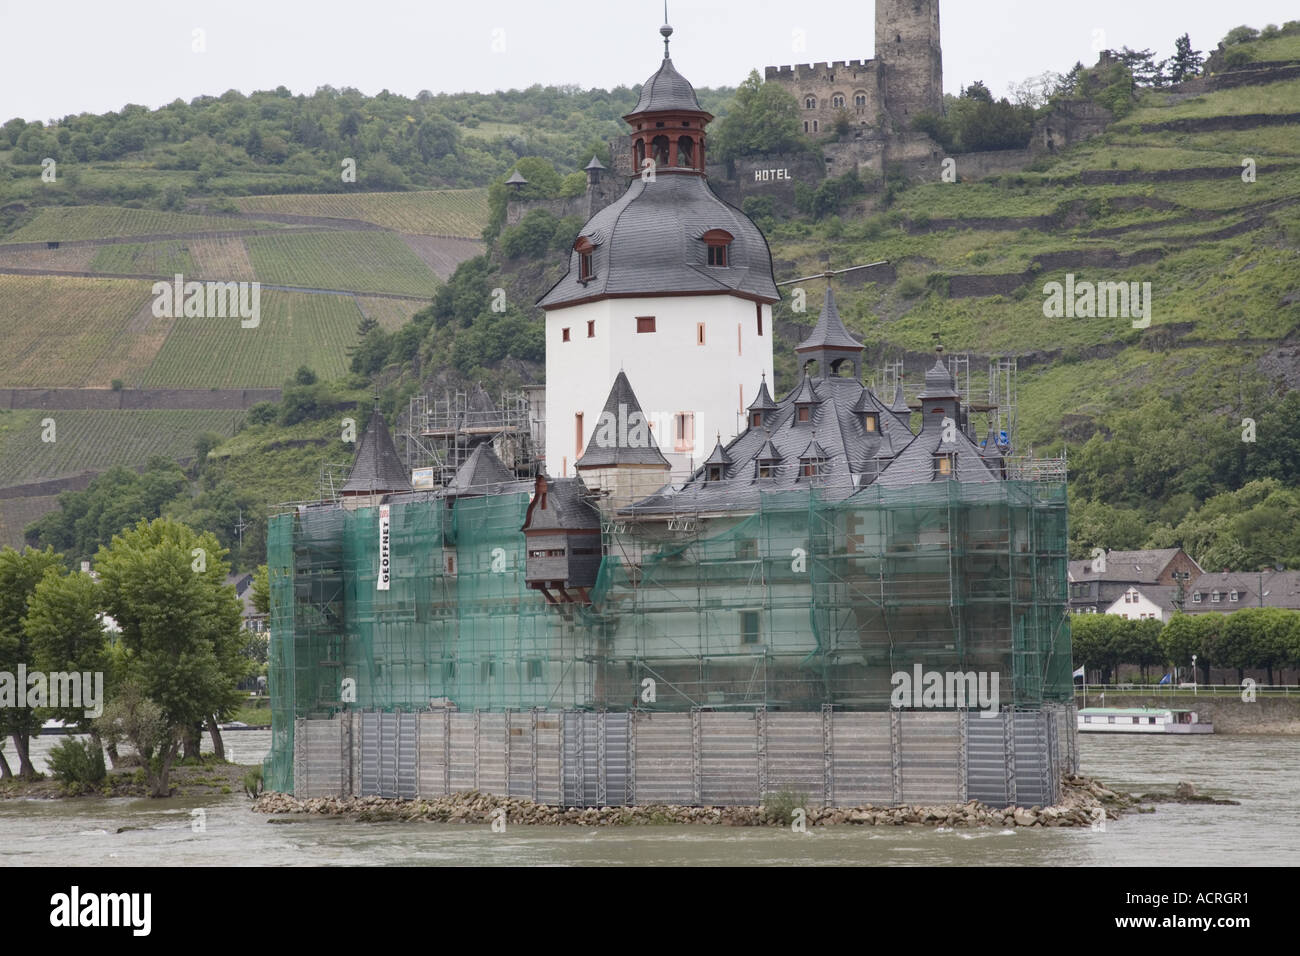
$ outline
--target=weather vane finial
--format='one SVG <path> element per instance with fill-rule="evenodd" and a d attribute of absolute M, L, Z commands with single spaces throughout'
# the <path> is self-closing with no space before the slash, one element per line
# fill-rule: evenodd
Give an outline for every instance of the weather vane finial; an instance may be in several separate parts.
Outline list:
<path fill-rule="evenodd" d="M 665 50 L 665 59 L 669 59 L 669 40 L 674 31 L 668 22 L 667 0 L 665 0 L 664 7 L 664 22 L 659 31 L 664 38 Z"/>

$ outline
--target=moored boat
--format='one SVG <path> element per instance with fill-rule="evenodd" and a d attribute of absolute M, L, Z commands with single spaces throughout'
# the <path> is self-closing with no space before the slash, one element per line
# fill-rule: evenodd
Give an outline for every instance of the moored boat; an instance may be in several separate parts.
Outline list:
<path fill-rule="evenodd" d="M 1164 734 L 1213 734 L 1213 724 L 1207 721 L 1201 721 L 1197 712 L 1182 709 L 1138 708 L 1109 708 L 1100 707 L 1079 709 L 1076 726 L 1080 732 Z"/>

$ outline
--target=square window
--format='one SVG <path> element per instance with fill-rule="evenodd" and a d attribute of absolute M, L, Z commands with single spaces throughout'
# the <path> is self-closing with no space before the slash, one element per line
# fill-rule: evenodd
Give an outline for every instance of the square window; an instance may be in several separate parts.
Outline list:
<path fill-rule="evenodd" d="M 637 333 L 652 333 L 656 331 L 655 317 L 651 316 L 640 316 L 636 318 L 636 329 Z"/>
<path fill-rule="evenodd" d="M 708 266 L 723 267 L 727 266 L 727 246 L 719 244 L 710 244 L 708 247 Z"/>
<path fill-rule="evenodd" d="M 1193 603 L 1201 603 L 1201 597 L 1202 597 L 1200 592 L 1195 592 L 1193 595 Z"/>
<path fill-rule="evenodd" d="M 595 338 L 595 320 L 587 320 L 587 338 Z"/>
<path fill-rule="evenodd" d="M 743 644 L 755 644 L 759 642 L 760 636 L 760 613 L 756 610 L 745 610 L 740 612 L 740 619 L 741 639 Z"/>
<path fill-rule="evenodd" d="M 1229 592 L 1229 602 L 1238 602 L 1239 598 L 1239 594 L 1237 590 L 1233 590 Z"/>
<path fill-rule="evenodd" d="M 1221 597 L 1221 593 L 1217 591 L 1211 592 L 1211 603 L 1220 603 Z"/>
<path fill-rule="evenodd" d="M 562 329 L 562 342 L 570 342 L 571 336 L 570 329 L 566 327 Z"/>

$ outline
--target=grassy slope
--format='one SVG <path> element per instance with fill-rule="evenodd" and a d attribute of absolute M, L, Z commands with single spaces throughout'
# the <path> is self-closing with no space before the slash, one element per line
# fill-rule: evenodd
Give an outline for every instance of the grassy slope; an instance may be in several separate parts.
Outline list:
<path fill-rule="evenodd" d="M 894 262 L 902 280 L 890 287 L 837 288 L 842 313 L 864 341 L 888 354 L 898 350 L 925 351 L 937 330 L 949 348 L 986 355 L 1056 352 L 1058 361 L 1027 366 L 1020 376 L 1021 441 L 1042 445 L 1057 439 L 1066 414 L 1103 419 L 1110 410 L 1137 405 L 1174 390 L 1201 407 L 1240 410 L 1245 399 L 1267 385 L 1256 363 L 1271 346 L 1242 340 L 1284 338 L 1300 328 L 1300 306 L 1280 307 L 1282 296 L 1300 289 L 1300 232 L 1295 204 L 1267 212 L 1263 225 L 1241 236 L 1207 241 L 1204 234 L 1244 221 L 1261 203 L 1300 198 L 1300 170 L 1263 174 L 1251 185 L 1237 176 L 1242 156 L 1253 156 L 1259 164 L 1300 162 L 1300 139 L 1294 126 L 1232 132 L 1180 134 L 1138 132 L 1138 126 L 1174 118 L 1265 111 L 1292 111 L 1300 100 L 1300 81 L 1212 94 L 1174 105 L 1155 95 L 1119 127 L 1072 151 L 1047 170 L 978 183 L 929 185 L 907 190 L 890 213 L 865 222 L 845 222 L 841 239 L 830 241 L 828 225 L 778 227 L 771 244 L 776 258 L 794 261 L 795 274 L 818 272 L 818 253 L 829 246 L 834 268 L 884 258 Z M 926 290 L 922 281 L 933 275 L 1023 272 L 1044 252 L 1109 249 L 1126 255 L 1154 248 L 1165 254 L 1157 263 L 1123 269 L 1073 268 L 1078 280 L 1152 282 L 1154 302 L 1152 328 L 1144 335 L 1122 319 L 1046 319 L 1043 314 L 1043 283 L 1064 278 L 1064 271 L 1043 272 L 1008 296 L 950 299 Z M 1091 213 L 1074 227 L 1043 230 L 950 229 L 931 234 L 909 234 L 898 221 L 1049 215 L 1068 202 L 1082 203 Z M 1125 185 L 1061 185 L 1059 179 L 1087 169 L 1180 169 L 1195 166 L 1223 166 L 1226 176 L 1212 181 Z M 1215 343 L 1204 348 L 1151 349 L 1162 327 L 1178 323 L 1183 346 L 1195 340 Z M 1176 204 L 1173 210 L 1122 211 L 1117 205 L 1127 196 Z M 1089 236 L 1095 230 L 1136 225 L 1142 227 L 1116 237 Z M 809 324 L 815 316 L 791 314 L 788 300 L 779 307 L 782 317 Z M 1119 349 L 1118 354 L 1090 358 L 1098 345 Z M 790 387 L 793 364 L 788 363 L 779 386 Z M 810 283 L 809 303 L 817 302 L 821 283 Z M 1173 219 L 1202 215 L 1202 221 L 1175 223 Z"/>
<path fill-rule="evenodd" d="M 488 220 L 487 189 L 462 190 L 432 190 L 415 192 L 253 196 L 236 200 L 240 210 L 252 213 L 286 214 L 354 219 L 370 222 L 405 233 L 425 235 L 441 235 L 479 239 Z"/>

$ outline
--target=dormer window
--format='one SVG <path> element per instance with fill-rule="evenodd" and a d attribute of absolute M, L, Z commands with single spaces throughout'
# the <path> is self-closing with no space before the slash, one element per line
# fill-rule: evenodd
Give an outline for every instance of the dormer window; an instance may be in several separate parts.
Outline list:
<path fill-rule="evenodd" d="M 805 406 L 797 408 L 797 421 L 800 423 L 808 423 L 811 419 L 811 409 Z"/>
<path fill-rule="evenodd" d="M 1211 593 L 1211 603 L 1221 603 L 1221 592 L 1216 590 Z"/>
<path fill-rule="evenodd" d="M 757 477 L 761 479 L 766 479 L 775 477 L 775 463 L 766 461 L 761 461 L 757 463 Z"/>
<path fill-rule="evenodd" d="M 709 482 L 715 482 L 723 480 L 723 466 L 719 465 L 709 465 L 707 472 L 707 476 L 706 480 Z"/>
<path fill-rule="evenodd" d="M 879 418 L 877 413 L 866 413 L 864 416 L 864 424 L 865 430 L 869 433 L 877 433 L 879 430 Z"/>
<path fill-rule="evenodd" d="M 734 236 L 725 230 L 719 229 L 713 229 L 706 232 L 701 238 L 707 245 L 707 264 L 712 267 L 727 267 L 729 263 L 729 246 L 734 240 Z"/>
<path fill-rule="evenodd" d="M 1236 590 L 1231 590 L 1229 593 L 1229 603 L 1235 603 L 1239 601 L 1239 592 Z"/>
<path fill-rule="evenodd" d="M 751 416 L 751 427 L 761 427 L 763 423 L 762 418 L 762 411 L 754 411 Z"/>
<path fill-rule="evenodd" d="M 934 478 L 937 480 L 946 480 L 952 477 L 955 467 L 955 454 L 951 453 L 942 453 L 934 456 Z"/>
<path fill-rule="evenodd" d="M 820 460 L 812 460 L 803 462 L 801 470 L 803 477 L 815 478 L 820 477 L 824 474 L 825 462 Z"/>
<path fill-rule="evenodd" d="M 1195 592 L 1192 597 L 1193 603 L 1199 604 L 1202 600 L 1202 596 L 1200 592 Z"/>
<path fill-rule="evenodd" d="M 578 255 L 578 281 L 585 284 L 595 278 L 594 265 L 594 254 L 595 246 L 587 236 L 581 236 L 575 244 L 574 248 Z"/>

